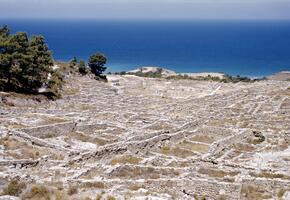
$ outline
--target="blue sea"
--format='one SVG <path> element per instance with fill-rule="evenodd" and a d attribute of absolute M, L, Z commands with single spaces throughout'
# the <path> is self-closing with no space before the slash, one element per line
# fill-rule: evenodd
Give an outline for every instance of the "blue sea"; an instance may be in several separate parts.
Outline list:
<path fill-rule="evenodd" d="M 286 70 L 290 71 L 290 21 L 208 21 L 204 20 L 200 21 L 121 21 L 75 20 L 10 20 L 0 19 L 0 25 L 6 24 L 11 28 L 13 33 L 20 31 L 24 31 L 31 35 L 44 35 L 55 60 L 66 61 L 75 56 L 79 59 L 87 60 L 90 55 L 96 52 L 101 52 L 108 57 L 107 72 L 112 72 L 128 70 L 143 66 L 157 66 L 164 67 L 179 72 L 223 72 L 232 75 L 245 75 L 253 77 L 266 76 L 279 71 Z"/>

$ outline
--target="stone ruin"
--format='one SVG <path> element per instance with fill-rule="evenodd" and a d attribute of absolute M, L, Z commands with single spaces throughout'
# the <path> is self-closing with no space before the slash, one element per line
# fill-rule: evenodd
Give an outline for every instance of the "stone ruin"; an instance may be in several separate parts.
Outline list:
<path fill-rule="evenodd" d="M 290 82 L 266 80 L 252 83 L 224 83 L 205 81 L 153 79 L 128 75 L 124 76 L 110 75 L 108 83 L 102 83 L 85 76 L 74 76 L 69 79 L 64 87 L 63 98 L 55 101 L 34 102 L 5 96 L 0 99 L 0 191 L 11 180 L 16 179 L 29 184 L 40 184 L 57 188 L 61 184 L 64 194 L 73 186 L 78 187 L 78 193 L 66 195 L 66 199 L 108 199 L 110 195 L 116 199 L 243 199 L 290 199 Z"/>

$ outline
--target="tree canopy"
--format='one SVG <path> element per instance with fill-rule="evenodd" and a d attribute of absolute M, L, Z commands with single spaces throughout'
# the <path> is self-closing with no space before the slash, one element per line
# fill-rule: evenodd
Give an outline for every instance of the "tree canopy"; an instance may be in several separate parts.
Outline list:
<path fill-rule="evenodd" d="M 35 36 L 28 38 L 27 34 L 23 32 L 19 32 L 13 35 L 11 34 L 9 29 L 6 25 L 0 28 L 0 90 L 21 92 L 30 93 L 35 93 L 41 86 L 48 85 L 49 79 L 49 75 L 52 76 L 54 72 L 52 69 L 53 62 L 51 54 L 44 40 L 44 37 L 40 36 Z"/>
<path fill-rule="evenodd" d="M 107 61 L 107 59 L 103 54 L 98 53 L 91 55 L 89 59 L 88 65 L 90 68 L 92 73 L 96 75 L 96 76 L 100 76 L 106 69 L 107 68 L 103 65 L 105 65 Z"/>

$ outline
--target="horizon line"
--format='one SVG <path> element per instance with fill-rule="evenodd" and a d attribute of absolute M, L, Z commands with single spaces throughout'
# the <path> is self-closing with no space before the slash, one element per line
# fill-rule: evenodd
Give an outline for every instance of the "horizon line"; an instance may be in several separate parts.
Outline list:
<path fill-rule="evenodd" d="M 231 18 L 233 19 L 225 18 L 27 18 L 9 17 L 3 18 L 3 16 L 0 20 L 0 21 L 7 20 L 14 20 L 25 21 L 29 20 L 38 21 L 85 21 L 151 21 L 200 21 L 290 21 L 290 18 L 239 18 Z"/>

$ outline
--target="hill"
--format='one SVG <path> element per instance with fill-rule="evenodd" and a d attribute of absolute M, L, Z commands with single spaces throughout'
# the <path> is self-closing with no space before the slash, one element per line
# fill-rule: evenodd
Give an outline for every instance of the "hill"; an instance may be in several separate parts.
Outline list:
<path fill-rule="evenodd" d="M 267 79 L 272 80 L 285 81 L 290 80 L 290 71 L 282 71 L 267 77 Z"/>
<path fill-rule="evenodd" d="M 256 199 L 269 198 L 276 199 L 289 197 L 290 169 L 289 152 L 290 109 L 289 82 L 273 81 L 267 80 L 250 83 L 241 82 L 234 84 L 208 81 L 153 79 L 144 77 L 108 75 L 108 83 L 98 81 L 86 76 L 72 74 L 66 81 L 63 87 L 62 99 L 51 101 L 41 101 L 34 105 L 28 104 L 11 104 L 0 101 L 0 169 L 0 190 L 5 194 L 19 195 L 22 199 L 60 199 L 84 199 L 88 197 L 92 199 L 150 199 L 243 199 Z"/>

